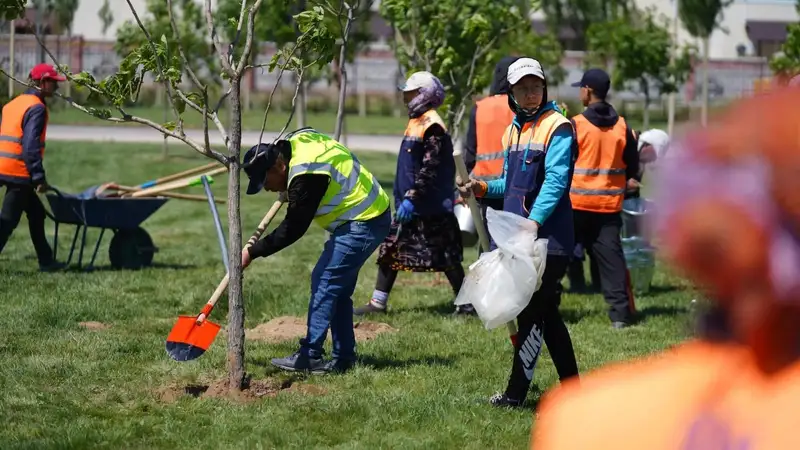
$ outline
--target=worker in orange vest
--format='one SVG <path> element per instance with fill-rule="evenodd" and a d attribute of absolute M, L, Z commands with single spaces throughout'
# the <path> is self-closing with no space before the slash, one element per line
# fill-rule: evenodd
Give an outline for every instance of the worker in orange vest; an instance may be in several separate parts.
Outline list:
<path fill-rule="evenodd" d="M 756 450 L 800 449 L 800 417 L 796 412 L 800 397 L 800 226 L 800 190 L 797 186 L 800 163 L 797 125 L 800 121 L 800 86 L 781 89 L 743 100 L 711 127 L 695 130 L 670 149 L 670 157 L 660 162 L 654 199 L 658 206 L 651 230 L 659 237 L 664 258 L 699 286 L 712 302 L 703 312 L 697 338 L 659 354 L 631 362 L 613 364 L 581 377 L 581 384 L 567 382 L 544 395 L 533 427 L 530 448 L 537 450 Z"/>
<path fill-rule="evenodd" d="M 49 117 L 45 99 L 52 96 L 58 88 L 58 82 L 67 79 L 51 65 L 42 63 L 35 66 L 29 74 L 29 82 L 34 86 L 12 100 L 3 107 L 0 125 L 0 185 L 6 185 L 6 192 L 0 212 L 0 253 L 19 222 L 24 211 L 27 215 L 30 235 L 37 255 L 40 271 L 50 271 L 59 269 L 64 267 L 53 259 L 53 253 L 45 235 L 44 223 L 46 216 L 44 208 L 37 194 L 48 190 L 43 161 L 45 150 L 46 129 Z"/>
<path fill-rule="evenodd" d="M 570 193 L 574 216 L 576 239 L 597 260 L 601 291 L 610 307 L 609 314 L 613 328 L 625 328 L 633 322 L 632 298 L 628 288 L 626 263 L 620 237 L 622 222 L 621 212 L 624 196 L 627 189 L 638 184 L 635 179 L 639 172 L 639 156 L 636 137 L 625 121 L 606 100 L 610 85 L 610 79 L 607 73 L 600 69 L 590 69 L 574 87 L 580 87 L 580 98 L 586 109 L 572 119 L 578 142 L 578 153 Z"/>
<path fill-rule="evenodd" d="M 489 96 L 477 101 L 471 112 L 464 150 L 465 164 L 472 178 L 483 181 L 491 181 L 502 177 L 505 151 L 502 147 L 503 134 L 514 119 L 514 114 L 508 104 L 509 84 L 507 80 L 508 67 L 519 58 L 509 56 L 501 59 L 496 65 Z M 503 198 L 492 199 L 478 198 L 478 202 L 481 207 L 481 214 L 485 223 L 486 211 L 488 207 L 499 211 L 503 210 Z M 480 248 L 479 253 L 489 250 Z"/>

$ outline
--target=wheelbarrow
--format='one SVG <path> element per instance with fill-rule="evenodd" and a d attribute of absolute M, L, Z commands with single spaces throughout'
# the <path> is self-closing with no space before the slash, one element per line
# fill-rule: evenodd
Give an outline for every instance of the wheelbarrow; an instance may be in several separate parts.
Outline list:
<path fill-rule="evenodd" d="M 156 248 L 150 236 L 140 225 L 167 202 L 168 198 L 158 197 L 125 198 L 117 197 L 99 197 L 94 195 L 95 188 L 88 189 L 83 193 L 75 195 L 65 194 L 52 187 L 53 193 L 45 194 L 51 210 L 45 214 L 55 222 L 54 243 L 54 259 L 57 255 L 59 228 L 61 224 L 76 225 L 66 265 L 70 265 L 76 248 L 78 235 L 82 233 L 78 258 L 78 269 L 82 268 L 87 229 L 91 227 L 100 229 L 100 235 L 97 240 L 89 263 L 85 270 L 92 270 L 98 251 L 106 230 L 111 230 L 114 234 L 109 246 L 109 257 L 112 267 L 116 269 L 139 269 L 151 265 Z"/>

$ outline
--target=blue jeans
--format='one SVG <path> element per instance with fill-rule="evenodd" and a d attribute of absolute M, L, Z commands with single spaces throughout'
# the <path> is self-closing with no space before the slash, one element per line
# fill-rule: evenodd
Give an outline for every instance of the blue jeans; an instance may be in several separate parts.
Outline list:
<path fill-rule="evenodd" d="M 391 221 L 391 212 L 388 208 L 382 215 L 367 221 L 350 221 L 336 228 L 326 243 L 323 251 L 312 273 L 310 298 L 307 323 L 307 336 L 300 341 L 301 353 L 313 358 L 321 357 L 324 353 L 323 346 L 330 326 L 333 344 L 332 358 L 336 359 L 355 360 L 355 339 L 353 327 L 353 306 L 352 295 L 355 289 L 359 272 L 361 268 L 389 233 Z"/>

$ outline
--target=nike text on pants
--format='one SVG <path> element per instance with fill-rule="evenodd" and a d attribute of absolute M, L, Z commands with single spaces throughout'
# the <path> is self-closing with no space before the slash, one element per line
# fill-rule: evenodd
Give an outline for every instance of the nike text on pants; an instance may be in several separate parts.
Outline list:
<path fill-rule="evenodd" d="M 530 303 L 518 316 L 518 336 L 513 358 L 512 368 L 507 388 L 505 393 L 507 397 L 522 402 L 526 399 L 533 377 L 536 364 L 540 355 L 543 343 L 546 344 L 561 381 L 579 375 L 573 347 L 568 330 L 559 311 L 562 287 L 561 280 L 566 272 L 569 256 L 548 255 L 541 288 L 533 295 Z"/>

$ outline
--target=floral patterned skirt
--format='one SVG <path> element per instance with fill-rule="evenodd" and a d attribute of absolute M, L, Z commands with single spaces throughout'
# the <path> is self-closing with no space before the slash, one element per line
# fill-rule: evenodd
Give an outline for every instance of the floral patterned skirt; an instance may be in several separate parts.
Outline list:
<path fill-rule="evenodd" d="M 397 271 L 426 272 L 444 272 L 462 264 L 463 258 L 463 248 L 460 229 L 456 216 L 452 212 L 440 215 L 420 217 L 415 216 L 401 227 L 396 222 L 392 222 L 390 234 L 379 247 L 378 265 L 388 266 Z"/>

